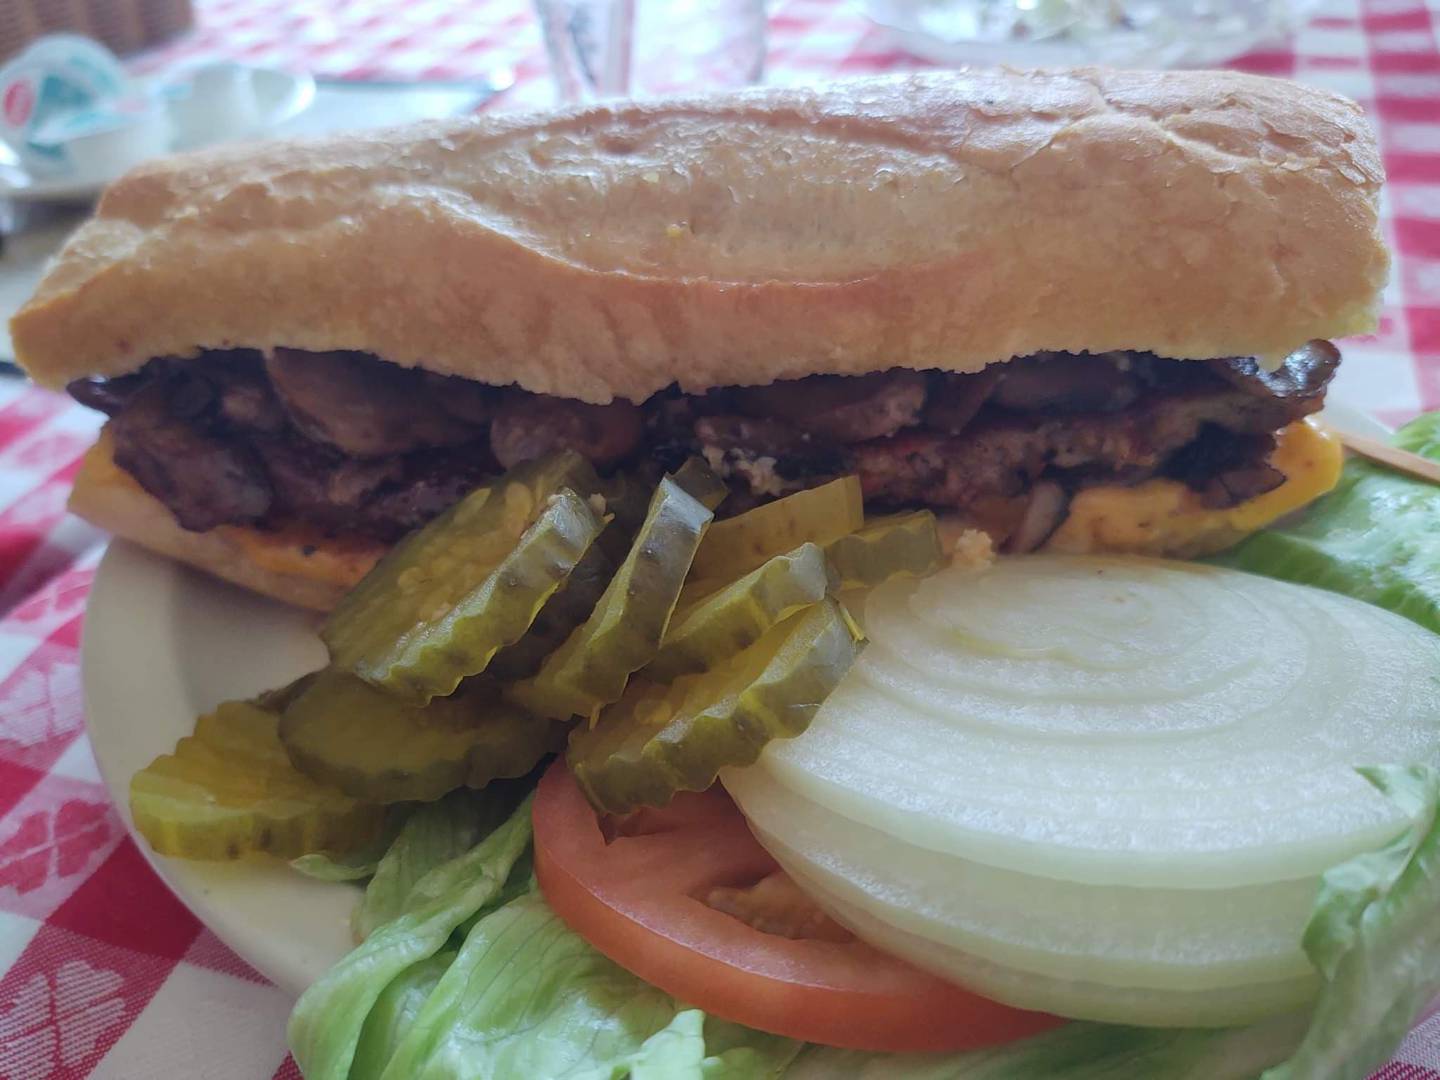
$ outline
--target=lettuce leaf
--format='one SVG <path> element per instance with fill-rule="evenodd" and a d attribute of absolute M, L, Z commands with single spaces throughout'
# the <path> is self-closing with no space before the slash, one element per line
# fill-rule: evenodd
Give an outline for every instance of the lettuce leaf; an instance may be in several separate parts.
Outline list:
<path fill-rule="evenodd" d="M 531 838 L 530 803 L 528 796 L 505 823 L 468 851 L 430 871 L 410 889 L 402 912 L 392 921 L 378 928 L 358 947 L 304 993 L 291 1016 L 288 1040 L 297 1063 L 308 1080 L 344 1080 L 349 1074 L 363 1027 L 377 1001 L 394 979 L 441 950 L 454 930 L 500 896 L 514 864 L 525 854 Z"/>
<path fill-rule="evenodd" d="M 383 857 L 378 862 L 366 891 L 351 920 L 356 940 L 364 941 L 377 927 L 392 920 L 406 908 L 412 888 L 432 870 L 467 851 L 496 828 L 513 811 L 516 800 L 507 789 L 477 791 L 461 788 L 434 802 L 416 807 Z"/>
<path fill-rule="evenodd" d="M 620 968 L 567 928 L 549 908 L 531 882 L 530 890 L 479 920 L 418 1014 L 390 1053 L 382 1080 L 479 1080 L 483 1078 L 568 1077 L 575 1080 L 721 1078 L 741 1080 L 774 1076 L 799 1045 L 731 1025 L 717 1025 L 716 1040 L 731 1044 L 718 1054 L 707 1051 L 706 1017 Z"/>
<path fill-rule="evenodd" d="M 1152 1080 L 1235 1080 L 1257 1077 L 1266 1066 L 1284 1058 L 1303 1033 L 1305 1018 L 1290 1016 L 1239 1029 L 1156 1029 L 1076 1022 L 1017 1043 L 959 1054 L 877 1054 L 809 1046 L 785 1075 L 785 1080 L 979 1080 L 1112 1080 L 1131 1077 Z"/>
<path fill-rule="evenodd" d="M 444 974 L 458 954 L 458 949 L 448 947 L 435 955 L 412 966 L 388 984 L 376 1001 L 364 1023 L 349 1074 L 351 1080 L 378 1080 L 396 1044 L 403 1039 Z"/>
<path fill-rule="evenodd" d="M 1386 608 L 1440 633 L 1440 488 L 1363 460 L 1348 461 L 1338 486 L 1293 523 L 1259 532 L 1213 561 L 1240 569 L 1328 589 Z M 1401 429 L 1394 440 L 1398 446 L 1440 461 L 1440 413 L 1429 413 Z"/>
<path fill-rule="evenodd" d="M 535 892 L 529 892 L 479 920 L 388 1063 L 385 1079 L 587 1076 L 624 1076 L 647 1046 L 647 1040 L 667 1029 L 680 1010 L 670 996 L 641 982 L 605 958 L 562 924 Z M 675 1049 L 671 1038 L 650 1049 L 651 1054 Z"/>
<path fill-rule="evenodd" d="M 322 881 L 335 882 L 359 881 L 373 876 L 384 857 L 391 848 L 408 818 L 418 804 L 401 803 L 388 806 L 383 829 L 375 841 L 356 851 L 344 852 L 317 852 L 304 855 L 290 861 L 289 865 L 302 874 Z"/>
<path fill-rule="evenodd" d="M 1327 980 L 1304 1040 L 1292 1059 L 1265 1074 L 1265 1080 L 1283 1080 L 1359 1076 L 1385 1060 L 1401 1042 L 1421 1010 L 1440 990 L 1440 774 L 1428 766 L 1361 768 L 1361 774 L 1409 814 L 1412 825 L 1386 848 L 1348 860 L 1324 875 L 1320 896 L 1303 938 L 1306 953 Z"/>

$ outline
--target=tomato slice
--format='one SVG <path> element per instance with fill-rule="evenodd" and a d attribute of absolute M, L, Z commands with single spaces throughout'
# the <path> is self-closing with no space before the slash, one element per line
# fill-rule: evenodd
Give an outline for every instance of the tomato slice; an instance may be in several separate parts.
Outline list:
<path fill-rule="evenodd" d="M 645 810 L 626 821 L 623 832 L 607 841 L 598 819 L 561 760 L 542 778 L 534 805 L 535 871 L 547 902 L 568 925 L 614 962 L 677 998 L 714 1015 L 771 1033 L 844 1048 L 893 1052 L 962 1050 L 1012 1041 L 1059 1025 L 1060 1018 L 1012 1008 L 973 994 L 859 942 L 787 938 L 759 930 L 701 901 L 717 886 L 749 886 L 779 869 L 751 834 L 742 815 L 718 784 L 705 793 L 682 793 L 664 810 Z"/>

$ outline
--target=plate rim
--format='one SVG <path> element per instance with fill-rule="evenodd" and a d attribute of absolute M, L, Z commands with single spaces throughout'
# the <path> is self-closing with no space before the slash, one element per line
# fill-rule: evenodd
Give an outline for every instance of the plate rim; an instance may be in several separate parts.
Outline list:
<path fill-rule="evenodd" d="M 128 720 L 124 707 L 95 705 L 108 697 L 119 699 L 113 675 L 120 630 L 162 616 L 167 601 L 188 596 L 193 604 L 197 590 L 233 595 L 236 600 L 270 609 L 281 619 L 302 620 L 302 611 L 248 593 L 119 537 L 110 539 L 96 569 L 87 598 L 80 645 L 80 672 L 84 727 L 102 784 L 127 834 L 150 869 L 198 922 L 268 981 L 297 998 L 355 945 L 348 935 L 349 919 L 362 892 L 358 885 L 307 878 L 281 860 L 259 859 L 224 863 L 175 859 L 156 854 L 136 828 L 129 808 L 128 789 L 133 770 L 119 761 L 125 744 L 144 746 L 146 760 L 173 747 L 160 719 L 153 728 L 135 728 Z M 337 956 L 332 948 L 282 937 L 258 946 L 243 926 L 248 920 L 233 908 L 236 882 L 242 890 L 276 888 L 317 905 L 307 909 L 311 923 L 337 920 L 344 928 L 344 943 Z M 165 633 L 132 635 L 156 659 L 161 641 L 174 645 L 177 620 L 170 616 Z M 151 606 L 122 606 L 122 600 L 139 591 Z M 193 727 L 194 713 L 173 718 L 183 729 Z M 151 683 L 164 673 L 146 665 L 143 673 Z M 150 732 L 150 744 L 130 737 L 140 732 Z M 172 649 L 168 658 L 180 673 L 179 655 Z"/>

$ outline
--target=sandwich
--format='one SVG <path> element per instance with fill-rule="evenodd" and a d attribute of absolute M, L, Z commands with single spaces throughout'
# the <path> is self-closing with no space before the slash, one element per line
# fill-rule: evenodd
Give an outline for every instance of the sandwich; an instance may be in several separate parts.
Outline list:
<path fill-rule="evenodd" d="M 17 356 L 30 375 L 110 415 L 76 482 L 72 509 L 114 533 L 258 591 L 328 610 L 394 541 L 505 468 L 561 447 L 578 451 L 603 473 L 654 477 L 695 453 L 732 488 L 723 515 L 854 473 L 873 512 L 930 507 L 953 529 L 985 531 L 1002 550 L 1198 555 L 1218 550 L 1321 495 L 1338 477 L 1340 450 L 1311 424 L 1341 355 L 1329 339 L 1370 330 L 1388 262 L 1376 225 L 1381 169 L 1373 137 L 1354 103 L 1316 90 L 1240 73 L 945 73 L 671 103 L 601 105 L 537 117 L 480 117 L 315 141 L 218 150 L 145 165 L 111 186 L 11 325 Z"/>
<path fill-rule="evenodd" d="M 1288 84 L 1230 73 L 952 73 L 438 125 L 186 157 L 133 172 L 109 191 L 13 325 L 28 370 L 110 415 L 76 482 L 74 508 L 128 538 L 260 591 L 321 610 L 326 666 L 247 700 L 222 702 L 129 782 L 130 819 L 157 855 L 194 859 L 276 857 L 329 882 L 369 879 L 352 923 L 356 948 L 302 993 L 288 1035 L 306 1077 L 1073 1077 L 1358 1078 L 1390 1053 L 1440 984 L 1440 708 L 1429 688 L 1440 659 L 1434 490 L 1342 457 L 1316 417 L 1341 357 L 1331 339 L 1368 329 L 1387 266 L 1375 221 L 1381 167 L 1356 105 Z M 1434 416 L 1401 434 L 1412 450 L 1440 457 Z"/>

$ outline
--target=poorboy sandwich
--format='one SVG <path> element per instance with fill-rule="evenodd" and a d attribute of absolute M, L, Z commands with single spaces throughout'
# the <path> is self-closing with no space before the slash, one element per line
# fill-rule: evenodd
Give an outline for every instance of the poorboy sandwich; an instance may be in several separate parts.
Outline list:
<path fill-rule="evenodd" d="M 1132 1076 L 1356 1080 L 1387 1055 L 1434 993 L 1440 847 L 1432 492 L 1351 462 L 1336 494 L 1294 526 L 1261 528 L 1336 483 L 1340 449 L 1314 421 L 1340 357 L 1330 339 L 1368 329 L 1387 262 L 1375 228 L 1380 165 L 1356 106 L 1318 92 L 1240 74 L 957 73 L 443 125 L 183 158 L 137 171 L 110 190 L 13 326 L 29 370 L 111 416 L 76 485 L 76 509 L 122 534 L 258 589 L 324 609 L 325 666 L 248 699 L 221 702 L 129 782 L 130 820 L 158 855 L 211 861 L 274 855 L 329 881 L 371 877 L 353 924 L 358 944 L 298 1001 L 288 1042 L 307 1077 Z M 1099 553 L 1205 554 L 1255 533 L 1228 558 L 1354 594 L 1349 598 L 1221 568 Z M 933 510 L 961 529 L 948 568 Z M 1433 454 L 1433 416 L 1398 438 Z M 104 656 L 104 623 L 91 623 L 86 649 Z"/>
<path fill-rule="evenodd" d="M 954 73 L 862 80 L 816 90 L 762 90 L 694 101 L 589 106 L 540 116 L 478 117 L 320 140 L 218 150 L 145 165 L 111 187 L 11 324 L 18 358 L 32 376 L 111 416 L 74 489 L 73 509 L 119 535 L 292 603 L 327 609 L 395 541 L 498 472 L 556 447 L 577 449 L 605 473 L 657 475 L 698 452 L 733 488 L 722 515 L 852 472 L 861 477 L 868 510 L 932 507 L 953 523 L 987 531 L 1002 549 L 1195 555 L 1220 549 L 1329 489 L 1339 473 L 1339 447 L 1304 419 L 1319 409 L 1340 355 L 1328 339 L 1369 330 L 1388 265 L 1376 224 L 1381 163 L 1358 106 L 1318 90 L 1237 73 L 1078 73 Z"/>

